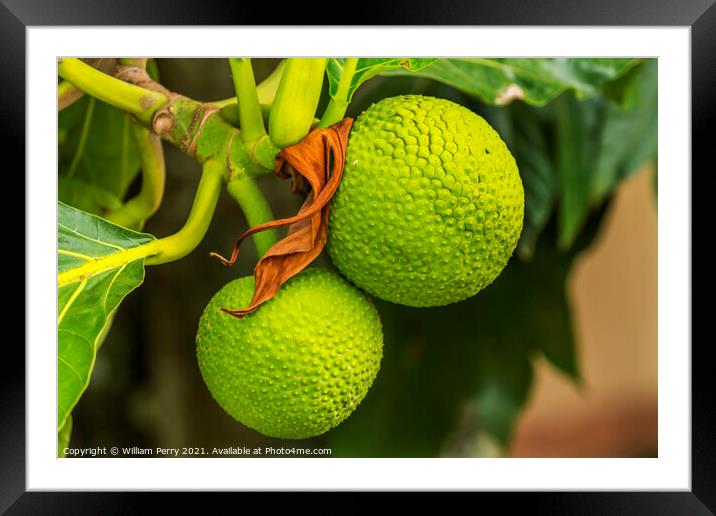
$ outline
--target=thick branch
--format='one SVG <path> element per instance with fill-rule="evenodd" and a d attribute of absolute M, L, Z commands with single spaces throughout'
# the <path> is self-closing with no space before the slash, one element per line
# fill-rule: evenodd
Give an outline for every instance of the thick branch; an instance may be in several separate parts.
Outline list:
<path fill-rule="evenodd" d="M 121 80 L 98 70 L 76 58 L 62 58 L 58 64 L 58 73 L 61 77 L 70 82 L 78 88 L 94 97 L 133 115 L 143 122 L 149 123 L 157 110 L 169 102 L 168 96 L 164 93 L 147 89 Z"/>

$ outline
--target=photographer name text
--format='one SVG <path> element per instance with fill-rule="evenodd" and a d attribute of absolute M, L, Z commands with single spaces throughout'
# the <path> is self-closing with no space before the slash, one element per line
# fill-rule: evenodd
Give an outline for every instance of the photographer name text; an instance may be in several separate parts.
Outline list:
<path fill-rule="evenodd" d="M 264 456 L 328 456 L 332 455 L 332 449 L 326 448 L 270 447 L 272 446 L 250 448 L 245 446 L 238 446 L 219 448 L 190 447 L 176 448 L 148 448 L 135 446 L 125 447 L 113 447 L 63 448 L 64 456 L 68 458 L 88 457 L 190 457 L 205 456 L 209 457 Z"/>

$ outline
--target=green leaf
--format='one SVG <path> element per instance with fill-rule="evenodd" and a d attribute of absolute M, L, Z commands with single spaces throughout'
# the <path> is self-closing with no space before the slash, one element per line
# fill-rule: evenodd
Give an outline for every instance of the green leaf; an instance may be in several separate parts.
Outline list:
<path fill-rule="evenodd" d="M 63 275 L 75 268 L 101 257 L 108 256 L 154 240 L 154 236 L 135 232 L 111 224 L 100 218 L 58 202 L 58 271 L 60 275 L 58 285 L 58 429 L 62 428 L 69 415 L 89 383 L 97 349 L 115 310 L 126 295 L 142 283 L 144 275 L 144 258 L 108 265 L 90 275 L 67 281 L 63 281 Z"/>
<path fill-rule="evenodd" d="M 630 87 L 626 89 L 621 106 L 603 99 L 594 99 L 581 103 L 569 96 L 563 96 L 553 103 L 556 123 L 556 164 L 559 180 L 559 207 L 560 223 L 559 244 L 565 250 L 571 245 L 581 230 L 589 210 L 609 196 L 621 181 L 637 171 L 657 151 L 657 60 L 649 60 L 640 67 L 640 73 L 632 79 Z"/>
<path fill-rule="evenodd" d="M 607 196 L 618 183 L 635 172 L 657 152 L 658 140 L 658 60 L 650 59 L 641 66 L 641 72 L 634 79 L 624 95 L 624 108 L 613 105 L 607 105 L 604 126 L 601 132 L 600 151 L 590 188 L 590 200 L 597 201 Z"/>
<path fill-rule="evenodd" d="M 594 136 L 601 113 L 593 104 L 580 104 L 572 96 L 564 95 L 554 102 L 556 142 L 556 167 L 559 184 L 559 207 L 558 211 L 559 233 L 558 244 L 563 249 L 568 249 L 581 229 L 588 215 L 590 195 L 589 188 L 592 165 L 599 155 L 599 149 L 593 144 Z"/>
<path fill-rule="evenodd" d="M 160 81 L 159 69 L 157 61 L 155 58 L 149 58 L 147 62 L 146 70 L 151 79 L 158 82 Z"/>
<path fill-rule="evenodd" d="M 58 458 L 64 458 L 65 454 L 63 450 L 69 446 L 69 442 L 71 437 L 72 427 L 72 418 L 69 414 L 63 425 L 60 429 L 58 433 Z"/>
<path fill-rule="evenodd" d="M 122 202 L 113 193 L 79 178 L 60 176 L 58 182 L 58 197 L 62 202 L 85 212 L 102 215 L 121 206 Z"/>
<path fill-rule="evenodd" d="M 551 128 L 545 121 L 544 112 L 521 103 L 515 103 L 507 109 L 486 106 L 488 113 L 482 113 L 489 118 L 491 123 L 508 145 L 518 164 L 525 192 L 525 214 L 522 232 L 516 252 L 521 259 L 528 260 L 533 256 L 538 237 L 552 215 L 557 198 L 558 181 L 549 139 Z"/>
<path fill-rule="evenodd" d="M 78 134 L 72 134 L 81 130 L 80 126 L 84 120 L 89 101 L 89 99 L 86 95 L 62 111 L 58 113 L 58 143 L 61 155 L 65 151 L 68 155 L 72 150 L 66 147 L 71 134 L 73 138 L 78 138 Z M 66 158 L 71 161 L 73 154 Z M 72 143 L 76 146 L 76 142 Z"/>
<path fill-rule="evenodd" d="M 647 59 L 631 68 L 624 74 L 612 81 L 605 83 L 602 87 L 603 94 L 624 109 L 629 109 L 635 107 L 630 103 L 635 100 L 632 94 L 635 85 L 642 73 L 645 62 L 651 61 Z"/>
<path fill-rule="evenodd" d="M 513 433 L 513 427 L 518 416 L 526 402 L 533 382 L 533 369 L 529 359 L 529 354 L 522 350 L 516 359 L 505 360 L 505 349 L 500 347 L 499 341 L 495 340 L 489 345 L 482 347 L 482 356 L 475 374 L 479 379 L 479 384 L 472 402 L 474 406 L 474 414 L 477 426 L 497 440 L 501 447 L 506 448 Z"/>
<path fill-rule="evenodd" d="M 350 102 L 353 94 L 361 84 L 379 74 L 392 70 L 401 69 L 410 72 L 415 72 L 431 65 L 438 60 L 433 58 L 360 58 L 357 63 L 355 72 L 352 78 L 348 93 L 346 100 Z M 336 96 L 340 79 L 344 64 L 346 58 L 330 58 L 326 67 L 329 83 L 329 93 L 332 98 Z"/>
<path fill-rule="evenodd" d="M 517 250 L 518 257 L 530 260 L 542 229 L 556 207 L 559 214 L 559 243 L 563 249 L 569 248 L 578 236 L 590 212 L 612 193 L 620 182 L 635 172 L 657 153 L 657 61 L 649 59 L 629 72 L 631 76 L 628 86 L 624 85 L 620 105 L 601 96 L 578 102 L 571 93 L 563 95 L 542 109 L 516 102 L 505 108 L 482 105 L 476 110 L 492 124 L 504 139 L 517 162 L 525 189 L 525 215 L 524 228 Z"/>
<path fill-rule="evenodd" d="M 618 78 L 640 62 L 640 59 L 606 58 L 442 58 L 427 67 L 414 71 L 419 75 L 439 81 L 479 98 L 488 104 L 505 105 L 517 99 L 536 106 L 544 106 L 565 91 L 571 90 L 579 100 L 600 94 L 603 85 Z M 398 69 L 387 73 L 398 74 L 404 73 Z"/>
<path fill-rule="evenodd" d="M 93 201 L 97 191 L 102 191 L 120 200 L 124 199 L 131 184 L 136 178 L 140 169 L 140 160 L 132 132 L 128 116 L 112 106 L 96 100 L 90 117 L 85 116 L 91 99 L 87 96 L 58 114 L 59 142 L 59 173 L 61 180 L 69 179 L 81 182 L 73 185 L 89 184 L 93 190 L 84 195 L 75 188 L 65 188 L 61 190 L 59 200 L 76 207 L 93 208 L 91 212 L 100 215 L 102 206 Z M 81 146 L 83 127 L 87 124 L 85 143 Z M 68 177 L 72 162 L 77 159 L 76 169 Z M 72 201 L 81 203 L 76 206 Z"/>

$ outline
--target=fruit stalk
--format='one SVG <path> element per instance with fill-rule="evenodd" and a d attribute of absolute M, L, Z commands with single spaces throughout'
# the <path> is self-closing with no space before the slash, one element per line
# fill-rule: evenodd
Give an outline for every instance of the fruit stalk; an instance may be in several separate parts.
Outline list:
<path fill-rule="evenodd" d="M 350 86 L 357 67 L 358 58 L 346 58 L 342 69 L 338 87 L 335 95 L 330 100 L 325 112 L 318 125 L 319 128 L 326 128 L 344 118 L 349 102 L 348 98 L 350 90 Z"/>
<path fill-rule="evenodd" d="M 214 213 L 220 192 L 223 184 L 225 169 L 224 165 L 216 161 L 210 160 L 204 163 L 200 181 L 190 213 L 185 224 L 180 231 L 168 237 L 155 241 L 159 252 L 147 258 L 146 265 L 156 265 L 178 260 L 193 251 L 203 238 L 207 230 Z"/>
<path fill-rule="evenodd" d="M 320 95 L 327 62 L 327 58 L 288 58 L 285 67 L 272 107 L 269 119 L 269 134 L 273 143 L 280 149 L 297 143 L 307 135 L 313 122 Z"/>
<path fill-rule="evenodd" d="M 229 61 L 232 72 L 234 85 L 237 95 L 237 99 L 242 142 L 248 143 L 256 141 L 266 134 L 261 108 L 259 103 L 255 80 L 250 58 L 230 58 Z"/>
<path fill-rule="evenodd" d="M 258 186 L 255 179 L 249 176 L 245 176 L 232 181 L 227 184 L 227 190 L 231 196 L 235 199 L 241 208 L 245 216 L 250 227 L 265 223 L 274 219 L 272 211 L 270 207 Z M 278 232 L 274 229 L 254 234 L 253 239 L 259 259 L 264 255 L 266 251 L 278 241 Z"/>

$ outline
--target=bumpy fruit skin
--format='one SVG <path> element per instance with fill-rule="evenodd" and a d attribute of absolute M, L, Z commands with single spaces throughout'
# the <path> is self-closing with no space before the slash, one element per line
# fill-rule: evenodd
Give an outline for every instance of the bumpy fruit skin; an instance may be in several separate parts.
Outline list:
<path fill-rule="evenodd" d="M 350 134 L 344 176 L 335 196 L 329 221 L 329 252 L 333 262 L 344 275 L 362 289 L 384 300 L 416 307 L 439 306 L 459 301 L 474 295 L 498 277 L 514 250 L 522 229 L 524 210 L 524 191 L 515 160 L 497 133 L 484 119 L 467 109 L 448 100 L 415 95 L 385 98 L 359 115 Z"/>
<path fill-rule="evenodd" d="M 244 277 L 228 283 L 211 299 L 200 320 L 197 336 L 197 356 L 201 374 L 215 400 L 235 419 L 267 436 L 292 439 L 299 439 L 319 435 L 334 427 L 348 417 L 365 396 L 378 372 L 382 356 L 383 336 L 379 315 L 369 298 L 339 275 L 328 270 L 313 268 L 304 271 L 282 286 L 276 297 L 240 320 L 221 311 L 220 307 L 236 308 L 248 305 L 254 292 L 254 277 Z"/>

